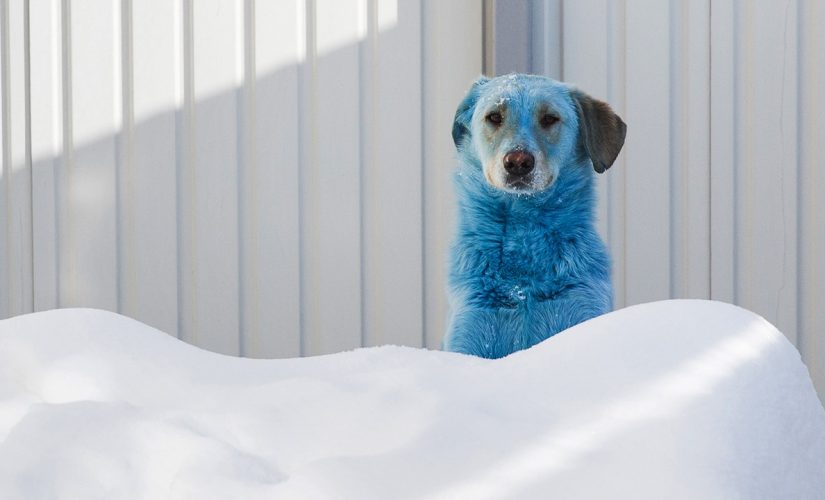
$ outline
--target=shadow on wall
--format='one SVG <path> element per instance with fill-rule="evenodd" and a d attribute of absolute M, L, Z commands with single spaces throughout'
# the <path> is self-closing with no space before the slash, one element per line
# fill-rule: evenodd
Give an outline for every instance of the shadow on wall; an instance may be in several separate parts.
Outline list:
<path fill-rule="evenodd" d="M 305 61 L 296 46 L 294 61 L 267 66 L 256 59 L 255 48 L 246 47 L 246 78 L 218 91 L 204 90 L 210 79 L 233 79 L 238 61 L 210 61 L 190 45 L 183 48 L 184 73 L 172 66 L 140 75 L 132 64 L 114 114 L 123 116 L 123 124 L 107 116 L 115 132 L 86 137 L 100 115 L 77 105 L 91 98 L 80 61 L 70 61 L 72 88 L 63 91 L 63 113 L 51 111 L 56 123 L 36 124 L 32 131 L 57 130 L 56 139 L 74 137 L 74 145 L 59 154 L 33 157 L 34 310 L 58 307 L 97 307 L 126 314 L 202 347 L 223 353 L 270 357 L 318 354 L 383 343 L 437 346 L 442 331 L 423 332 L 428 314 L 439 324 L 444 315 L 442 264 L 450 231 L 450 127 L 453 108 L 465 86 L 463 76 L 454 91 L 423 77 L 453 56 L 436 53 L 431 61 L 423 60 L 421 27 L 423 7 L 400 3 L 397 26 L 379 27 L 378 13 L 369 12 L 370 26 L 360 39 L 324 46 L 317 33 L 311 33 Z M 144 113 L 139 103 L 153 99 L 158 79 L 166 79 L 165 102 Z"/>

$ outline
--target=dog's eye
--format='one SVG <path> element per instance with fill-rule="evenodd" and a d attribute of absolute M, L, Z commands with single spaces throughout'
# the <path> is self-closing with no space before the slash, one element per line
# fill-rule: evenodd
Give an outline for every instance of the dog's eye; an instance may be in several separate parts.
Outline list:
<path fill-rule="evenodd" d="M 492 112 L 486 116 L 486 120 L 490 123 L 496 126 L 501 125 L 502 121 L 502 115 L 498 112 Z"/>
<path fill-rule="evenodd" d="M 553 125 L 559 121 L 559 117 L 549 114 L 544 114 L 540 120 L 540 124 L 543 128 L 547 128 Z"/>

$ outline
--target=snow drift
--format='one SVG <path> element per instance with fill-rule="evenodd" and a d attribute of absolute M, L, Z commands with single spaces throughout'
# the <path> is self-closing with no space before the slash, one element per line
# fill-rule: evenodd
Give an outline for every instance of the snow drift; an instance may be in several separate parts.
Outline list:
<path fill-rule="evenodd" d="M 703 498 L 822 498 L 825 491 L 825 414 L 796 350 L 773 326 L 754 314 L 727 304 L 702 301 L 666 301 L 623 309 L 576 326 L 532 348 L 500 360 L 485 360 L 456 354 L 388 346 L 312 358 L 280 360 L 237 359 L 200 350 L 133 320 L 100 310 L 55 310 L 0 321 L 0 499 L 356 499 Z"/>

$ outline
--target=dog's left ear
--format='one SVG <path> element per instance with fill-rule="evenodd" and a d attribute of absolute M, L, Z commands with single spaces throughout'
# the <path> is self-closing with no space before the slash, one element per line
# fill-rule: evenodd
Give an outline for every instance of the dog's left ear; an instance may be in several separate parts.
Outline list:
<path fill-rule="evenodd" d="M 578 90 L 573 90 L 571 94 L 578 111 L 580 137 L 585 150 L 591 160 L 594 170 L 598 173 L 602 173 L 612 165 L 622 148 L 626 134 L 626 125 L 607 103 L 596 99 Z"/>
<path fill-rule="evenodd" d="M 481 87 L 490 80 L 486 77 L 481 75 L 472 85 L 470 89 L 459 105 L 456 111 L 452 131 L 452 135 L 456 148 L 459 148 L 464 138 L 470 134 L 470 124 L 476 103 L 477 103 Z"/>

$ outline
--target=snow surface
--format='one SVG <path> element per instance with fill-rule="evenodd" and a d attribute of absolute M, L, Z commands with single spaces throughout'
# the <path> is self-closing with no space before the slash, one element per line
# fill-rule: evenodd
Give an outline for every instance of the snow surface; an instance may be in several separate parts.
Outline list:
<path fill-rule="evenodd" d="M 578 325 L 532 348 L 499 360 L 485 360 L 451 353 L 387 346 L 312 358 L 280 360 L 239 359 L 203 351 L 131 319 L 95 309 L 56 310 L 0 321 L 0 499 L 21 499 L 380 499 L 681 498 L 692 499 L 825 498 L 825 414 L 796 350 L 773 326 L 750 312 L 726 304 L 702 301 L 666 301 L 627 308 Z"/>

